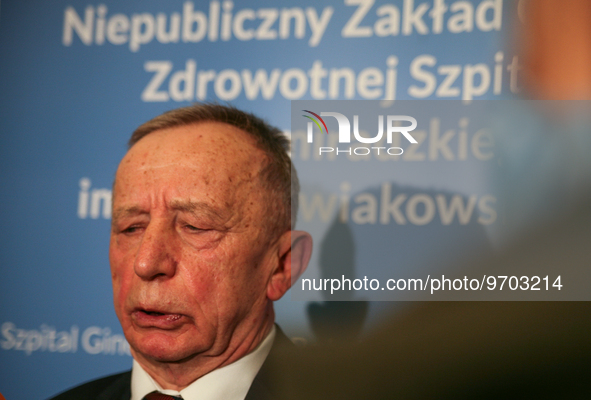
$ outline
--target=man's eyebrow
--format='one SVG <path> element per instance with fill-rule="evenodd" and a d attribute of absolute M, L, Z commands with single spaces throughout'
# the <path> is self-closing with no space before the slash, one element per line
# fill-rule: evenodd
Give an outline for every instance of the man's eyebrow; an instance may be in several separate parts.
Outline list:
<path fill-rule="evenodd" d="M 199 202 L 184 200 L 177 199 L 173 199 L 170 203 L 170 207 L 174 210 L 186 212 L 196 215 L 196 216 L 203 215 L 206 217 L 210 218 L 216 222 L 222 223 L 226 222 L 229 216 L 227 214 L 205 202 Z"/>
<path fill-rule="evenodd" d="M 112 217 L 112 221 L 115 221 L 123 217 L 134 215 L 143 214 L 148 213 L 140 207 L 138 206 L 131 206 L 129 207 L 121 207 L 114 210 L 113 211 Z"/>
<path fill-rule="evenodd" d="M 187 212 L 197 216 L 201 215 L 210 218 L 215 222 L 223 223 L 226 222 L 229 216 L 208 204 L 203 202 L 196 202 L 176 199 L 171 201 L 170 206 L 172 210 Z M 118 208 L 113 211 L 112 219 L 113 223 L 122 218 L 132 216 L 143 214 L 148 214 L 149 212 L 139 206 L 135 205 L 136 206 L 122 207 Z"/>

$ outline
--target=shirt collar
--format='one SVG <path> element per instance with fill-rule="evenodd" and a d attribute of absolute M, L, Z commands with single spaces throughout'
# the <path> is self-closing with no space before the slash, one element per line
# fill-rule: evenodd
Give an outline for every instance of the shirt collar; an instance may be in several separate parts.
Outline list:
<path fill-rule="evenodd" d="M 133 364 L 131 382 L 131 400 L 142 400 L 144 396 L 156 390 L 172 396 L 180 396 L 185 400 L 216 400 L 220 399 L 233 400 L 243 400 L 246 396 L 250 387 L 271 349 L 276 333 L 276 329 L 274 325 L 266 338 L 250 353 L 231 364 L 215 370 L 201 377 L 180 392 L 172 390 L 163 390 L 141 366 L 134 359 Z"/>

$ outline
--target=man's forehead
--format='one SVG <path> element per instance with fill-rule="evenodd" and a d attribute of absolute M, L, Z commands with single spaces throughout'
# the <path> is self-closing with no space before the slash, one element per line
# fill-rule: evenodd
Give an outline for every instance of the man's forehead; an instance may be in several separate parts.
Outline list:
<path fill-rule="evenodd" d="M 259 191 L 260 173 L 266 159 L 264 152 L 257 147 L 255 140 L 250 134 L 228 124 L 207 122 L 197 124 L 164 129 L 152 132 L 141 139 L 129 150 L 119 166 L 114 187 L 114 201 L 119 204 L 124 198 L 126 203 L 142 193 L 150 193 L 153 197 L 169 201 L 176 196 L 187 198 L 200 198 L 215 203 L 223 199 L 227 201 L 236 200 L 251 196 L 253 191 Z"/>
<path fill-rule="evenodd" d="M 265 158 L 263 151 L 257 147 L 255 139 L 249 134 L 236 127 L 225 123 L 215 122 L 201 122 L 199 123 L 157 130 L 148 134 L 137 142 L 128 152 L 122 161 L 120 168 L 130 163 L 138 163 L 133 168 L 138 169 L 155 169 L 178 166 L 194 167 L 198 165 L 203 167 L 209 164 L 211 168 L 236 170 L 237 168 L 241 170 L 260 167 L 261 161 Z"/>
<path fill-rule="evenodd" d="M 255 139 L 248 133 L 234 126 L 224 123 L 210 121 L 161 129 L 151 132 L 138 141 L 130 150 L 130 152 L 135 148 L 159 150 L 160 151 L 169 151 L 175 149 L 182 152 L 191 151 L 193 152 L 198 151 L 209 153 L 213 150 L 223 150 L 234 151 L 238 148 L 245 150 L 254 151 L 259 150 L 256 146 Z"/>

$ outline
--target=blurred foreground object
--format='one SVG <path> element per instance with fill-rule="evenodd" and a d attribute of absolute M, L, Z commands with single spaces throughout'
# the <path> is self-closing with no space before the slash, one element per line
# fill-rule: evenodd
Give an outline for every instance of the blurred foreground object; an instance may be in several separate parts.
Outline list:
<path fill-rule="evenodd" d="M 295 387 L 296 398 L 303 399 L 550 399 L 591 399 L 591 344 L 588 338 L 591 333 L 590 304 L 581 302 L 531 303 L 522 302 L 500 303 L 439 302 L 435 303 L 423 303 L 403 316 L 392 321 L 369 340 L 365 345 L 353 349 L 349 346 L 335 347 L 319 355 L 316 351 L 307 358 L 299 359 L 289 366 L 301 380 Z"/>
<path fill-rule="evenodd" d="M 499 121 L 496 134 L 498 139 L 501 169 L 496 184 L 500 197 L 504 199 L 504 236 L 511 239 L 514 234 L 526 234 L 532 230 L 544 229 L 549 221 L 560 219 L 591 194 L 591 106 L 591 38 L 591 0 L 520 0 L 519 25 L 515 42 L 523 64 L 524 92 L 526 98 L 538 100 L 557 100 L 552 102 L 524 102 L 509 106 Z"/>
<path fill-rule="evenodd" d="M 558 100 L 570 99 L 575 100 L 591 99 L 591 0 L 527 0 L 523 10 L 524 28 L 519 47 L 525 64 L 524 72 L 527 89 L 534 98 Z"/>

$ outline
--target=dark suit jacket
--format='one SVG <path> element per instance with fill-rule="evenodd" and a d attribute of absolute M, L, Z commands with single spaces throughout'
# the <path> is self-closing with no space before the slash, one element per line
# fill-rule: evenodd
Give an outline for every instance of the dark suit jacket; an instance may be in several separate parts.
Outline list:
<path fill-rule="evenodd" d="M 285 398 L 287 391 L 284 387 L 274 384 L 275 365 L 279 364 L 284 354 L 290 353 L 296 348 L 278 326 L 277 327 L 274 343 L 268 356 L 254 380 L 250 388 L 245 400 L 273 400 Z M 121 373 L 112 375 L 91 381 L 66 391 L 50 399 L 51 400 L 129 400 L 131 396 L 131 371 Z"/>

